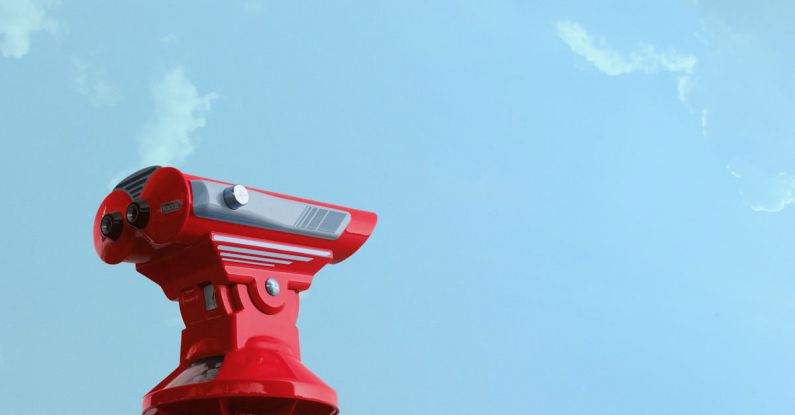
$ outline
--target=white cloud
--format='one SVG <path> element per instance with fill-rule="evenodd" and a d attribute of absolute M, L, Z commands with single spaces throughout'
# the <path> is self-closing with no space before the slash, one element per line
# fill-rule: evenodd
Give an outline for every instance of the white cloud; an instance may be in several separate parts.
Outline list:
<path fill-rule="evenodd" d="M 206 115 L 210 110 L 211 102 L 217 98 L 218 94 L 211 92 L 200 96 L 197 89 L 187 78 L 183 69 L 178 67 L 168 71 L 152 85 L 152 93 L 155 104 L 155 120 L 145 128 L 140 140 L 141 164 L 146 165 L 171 165 L 183 161 L 193 150 L 195 130 L 202 128 L 206 125 Z"/>
<path fill-rule="evenodd" d="M 104 71 L 79 59 L 75 58 L 71 62 L 75 70 L 75 76 L 72 83 L 72 87 L 74 91 L 82 95 L 86 96 L 91 104 L 98 107 L 103 107 L 117 104 L 122 98 L 121 90 L 117 85 L 106 79 Z"/>
<path fill-rule="evenodd" d="M 736 180 L 742 201 L 755 212 L 780 212 L 795 204 L 795 124 L 791 115 L 795 109 L 795 100 L 790 90 L 783 86 L 791 84 L 792 63 L 788 38 L 795 8 L 784 8 L 772 13 L 768 9 L 725 2 L 702 2 L 700 28 L 695 34 L 702 43 L 710 66 L 700 69 L 698 90 L 693 92 L 693 100 L 703 102 L 702 121 L 702 134 L 713 136 L 722 156 L 731 160 L 729 171 Z"/>
<path fill-rule="evenodd" d="M 771 174 L 755 169 L 749 169 L 745 171 L 738 171 L 735 167 L 729 166 L 730 174 L 741 181 L 740 192 L 743 199 L 748 206 L 753 210 L 759 212 L 778 212 L 782 210 L 787 206 L 795 203 L 795 178 L 787 173 L 782 171 Z"/>
<path fill-rule="evenodd" d="M 703 43 L 705 60 L 711 65 L 698 67 L 697 57 L 675 52 L 663 53 L 649 45 L 641 45 L 631 50 L 622 50 L 609 46 L 605 40 L 593 37 L 578 22 L 557 21 L 557 34 L 566 45 L 605 74 L 615 76 L 637 73 L 669 73 L 677 78 L 677 97 L 699 121 L 702 135 L 713 137 L 732 162 L 729 172 L 737 180 L 743 201 L 753 210 L 759 212 L 778 212 L 795 203 L 795 142 L 791 139 L 795 127 L 791 115 L 795 101 L 783 85 L 788 85 L 792 67 L 788 57 L 787 43 L 779 41 L 787 35 L 792 13 L 769 13 L 764 9 L 713 2 L 710 7 L 735 20 L 737 27 L 711 12 L 700 20 L 700 29 L 693 35 Z"/>
<path fill-rule="evenodd" d="M 684 75 L 679 77 L 677 81 L 678 97 L 681 102 L 686 103 L 691 92 L 694 86 L 694 82 L 690 76 Z"/>
<path fill-rule="evenodd" d="M 31 43 L 31 37 L 35 32 L 44 31 L 54 32 L 57 25 L 55 21 L 47 16 L 45 8 L 32 0 L 1 0 L 0 5 L 0 53 L 3 57 L 19 59 L 29 52 Z"/>
<path fill-rule="evenodd" d="M 625 53 L 609 47 L 603 40 L 595 41 L 582 26 L 575 22 L 563 20 L 557 22 L 557 30 L 559 38 L 570 47 L 572 51 L 582 56 L 605 74 L 612 76 L 628 74 L 635 72 L 652 73 L 663 71 L 682 74 L 688 74 L 692 73 L 697 62 L 697 58 L 691 55 L 682 55 L 675 52 L 666 53 L 658 52 L 653 45 L 642 44 L 632 51 Z M 680 77 L 680 85 L 687 85 L 689 79 L 683 81 Z M 680 100 L 682 96 L 682 90 L 680 86 Z"/>

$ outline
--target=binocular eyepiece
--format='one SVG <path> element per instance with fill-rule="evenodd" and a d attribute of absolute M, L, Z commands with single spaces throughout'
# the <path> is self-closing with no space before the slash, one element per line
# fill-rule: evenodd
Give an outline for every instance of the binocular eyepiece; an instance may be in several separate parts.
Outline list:
<path fill-rule="evenodd" d="M 122 216 L 119 212 L 113 212 L 103 216 L 101 220 L 100 227 L 100 231 L 102 235 L 111 239 L 112 240 L 117 240 L 123 231 L 124 223 Z"/>
<path fill-rule="evenodd" d="M 145 227 L 149 220 L 150 209 L 148 204 L 142 200 L 130 202 L 126 210 L 124 217 L 128 223 L 136 228 L 141 229 Z M 117 240 L 122 234 L 124 227 L 124 220 L 119 212 L 111 212 L 103 216 L 100 223 L 100 231 L 102 235 L 113 240 Z"/>
<path fill-rule="evenodd" d="M 149 206 L 146 202 L 141 200 L 131 202 L 128 206 L 125 213 L 126 220 L 133 226 L 139 229 L 145 228 L 149 220 L 149 215 L 150 211 Z"/>

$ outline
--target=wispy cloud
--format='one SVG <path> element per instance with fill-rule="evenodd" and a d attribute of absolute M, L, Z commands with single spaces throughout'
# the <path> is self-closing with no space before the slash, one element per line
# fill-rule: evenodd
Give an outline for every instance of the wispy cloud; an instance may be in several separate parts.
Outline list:
<path fill-rule="evenodd" d="M 155 105 L 155 119 L 145 129 L 140 138 L 141 165 L 171 165 L 181 162 L 193 151 L 195 130 L 203 128 L 206 124 L 206 117 L 211 107 L 211 103 L 218 98 L 218 93 L 212 92 L 200 95 L 195 85 L 186 77 L 185 72 L 181 67 L 170 69 L 152 85 L 152 94 Z"/>
<path fill-rule="evenodd" d="M 683 75 L 678 78 L 677 83 L 678 97 L 681 102 L 686 103 L 688 100 L 694 87 L 695 83 L 692 78 L 688 75 Z"/>
<path fill-rule="evenodd" d="M 737 168 L 730 165 L 728 168 L 731 174 L 736 178 L 740 180 L 740 193 L 745 203 L 753 210 L 759 212 L 778 212 L 782 210 L 786 207 L 795 203 L 795 177 L 783 171 L 779 171 L 774 173 L 768 173 L 755 168 L 747 168 L 741 171 Z"/>
<path fill-rule="evenodd" d="M 623 52 L 611 47 L 602 39 L 596 40 L 578 23 L 571 21 L 557 21 L 557 32 L 560 39 L 570 47 L 572 51 L 583 57 L 606 75 L 617 76 L 638 72 L 645 73 L 667 72 L 677 75 L 677 97 L 694 114 L 700 117 L 701 135 L 706 136 L 711 133 L 713 106 L 724 111 L 729 110 L 746 114 L 756 112 L 747 107 L 749 102 L 760 105 L 760 100 L 749 100 L 735 96 L 730 99 L 721 99 L 723 90 L 740 91 L 742 95 L 759 94 L 761 89 L 734 89 L 734 85 L 759 84 L 753 74 L 742 69 L 750 62 L 755 62 L 759 59 L 745 59 L 757 53 L 758 49 L 749 47 L 750 37 L 736 34 L 726 23 L 716 19 L 702 21 L 702 30 L 698 35 L 717 56 L 734 56 L 739 53 L 744 55 L 727 65 L 723 65 L 724 72 L 717 76 L 709 72 L 698 74 L 698 83 L 694 74 L 698 60 L 695 56 L 680 54 L 676 52 L 661 53 L 652 45 L 642 45 L 628 52 Z M 724 119 L 724 123 L 734 124 L 734 128 L 719 128 L 722 147 L 744 149 L 746 154 L 732 155 L 737 161 L 728 167 L 729 171 L 739 182 L 740 193 L 745 204 L 756 212 L 777 212 L 795 203 L 795 177 L 783 169 L 770 168 L 771 161 L 761 163 L 757 161 L 761 158 L 773 159 L 766 152 L 784 154 L 793 153 L 779 144 L 758 143 L 754 146 L 745 145 L 746 138 L 727 137 L 725 132 L 745 131 L 750 123 L 759 134 L 766 129 L 751 117 L 738 117 L 738 120 Z M 766 123 L 776 125 L 781 124 L 778 120 L 770 119 Z M 721 83 L 728 81 L 734 84 L 726 89 Z M 694 94 L 701 105 L 692 104 Z M 785 160 L 776 164 L 787 165 Z M 732 140 L 737 143 L 727 145 Z M 768 168 L 762 168 L 766 163 Z"/>
<path fill-rule="evenodd" d="M 699 73 L 699 82 L 691 100 L 701 102 L 705 109 L 702 114 L 702 131 L 709 134 L 721 155 L 729 161 L 729 171 L 736 178 L 741 198 L 748 207 L 757 212 L 780 212 L 795 204 L 795 119 L 791 116 L 795 109 L 795 98 L 792 93 L 792 62 L 789 43 L 791 22 L 795 16 L 795 8 L 782 8 L 775 13 L 749 5 L 714 3 L 705 2 L 699 9 L 703 14 L 696 35 L 706 49 L 705 57 L 710 62 Z"/>
<path fill-rule="evenodd" d="M 0 5 L 0 54 L 7 58 L 21 58 L 29 52 L 31 44 L 31 37 L 35 32 L 46 31 L 54 32 L 57 27 L 56 21 L 48 16 L 45 7 L 32 0 L 1 0 Z"/>
<path fill-rule="evenodd" d="M 694 56 L 672 52 L 662 53 L 653 46 L 643 44 L 629 51 L 614 48 L 603 39 L 592 36 L 577 22 L 566 20 L 556 22 L 557 35 L 573 52 L 581 56 L 605 75 L 616 76 L 639 73 L 667 72 L 677 77 L 677 97 L 700 123 L 700 134 L 711 137 L 721 155 L 731 161 L 729 171 L 737 179 L 742 199 L 752 210 L 760 212 L 777 212 L 795 203 L 795 127 L 791 114 L 795 108 L 795 101 L 790 90 L 792 67 L 788 39 L 794 9 L 782 9 L 770 14 L 768 9 L 744 5 L 727 5 L 719 2 L 706 5 L 693 2 L 703 13 L 699 28 L 695 28 L 694 39 L 701 41 L 703 64 Z"/>
<path fill-rule="evenodd" d="M 651 73 L 662 71 L 683 74 L 691 74 L 697 63 L 697 58 L 691 55 L 684 55 L 674 52 L 664 53 L 657 51 L 653 45 L 641 44 L 636 48 L 628 52 L 622 52 L 612 48 L 603 40 L 596 40 L 579 24 L 573 21 L 563 20 L 557 22 L 557 32 L 560 39 L 570 47 L 572 51 L 580 55 L 605 74 L 612 76 L 624 75 L 636 72 Z M 680 80 L 680 92 L 683 86 L 688 82 Z"/>
<path fill-rule="evenodd" d="M 122 93 L 120 87 L 114 83 L 108 80 L 104 72 L 101 68 L 87 63 L 77 58 L 73 58 L 72 63 L 75 73 L 72 84 L 73 90 L 78 93 L 87 97 L 91 104 L 98 107 L 103 107 L 117 104 L 122 99 Z"/>

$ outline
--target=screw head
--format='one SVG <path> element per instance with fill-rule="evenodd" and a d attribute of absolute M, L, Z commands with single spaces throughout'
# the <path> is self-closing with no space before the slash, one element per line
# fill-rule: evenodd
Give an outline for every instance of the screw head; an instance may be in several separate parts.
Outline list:
<path fill-rule="evenodd" d="M 278 295 L 280 291 L 280 287 L 278 281 L 273 278 L 268 278 L 265 283 L 266 289 L 269 295 L 273 296 L 277 296 Z"/>

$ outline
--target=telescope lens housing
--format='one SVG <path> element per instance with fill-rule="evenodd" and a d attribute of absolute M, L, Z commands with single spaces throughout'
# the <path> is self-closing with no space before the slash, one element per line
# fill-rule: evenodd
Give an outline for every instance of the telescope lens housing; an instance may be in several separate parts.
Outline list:
<path fill-rule="evenodd" d="M 107 264 L 132 263 L 136 270 L 160 286 L 168 299 L 178 301 L 185 327 L 182 333 L 178 367 L 144 397 L 143 415 L 254 415 L 275 414 L 330 415 L 339 413 L 337 393 L 301 363 L 297 320 L 301 293 L 309 288 L 316 273 L 329 264 L 343 261 L 361 247 L 371 234 L 378 218 L 372 213 L 185 174 L 174 168 L 154 166 L 137 172 L 125 179 L 105 197 L 92 219 L 94 250 Z"/>
<path fill-rule="evenodd" d="M 141 200 L 139 200 L 129 204 L 126 210 L 126 215 L 127 222 L 135 227 L 140 229 L 146 226 L 148 222 L 149 218 L 150 211 L 149 207 L 147 203 Z"/>
<path fill-rule="evenodd" d="M 113 240 L 117 240 L 121 234 L 123 230 L 123 218 L 119 212 L 113 212 L 103 216 L 100 223 L 100 231 L 102 235 Z"/>

